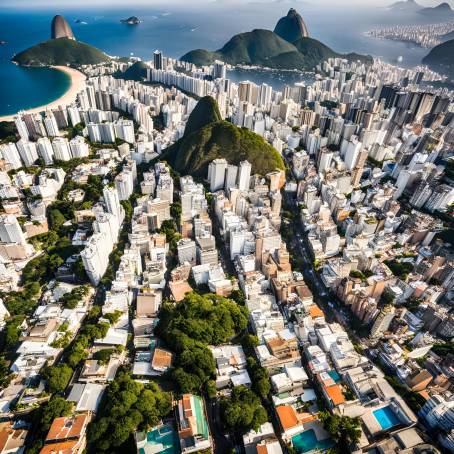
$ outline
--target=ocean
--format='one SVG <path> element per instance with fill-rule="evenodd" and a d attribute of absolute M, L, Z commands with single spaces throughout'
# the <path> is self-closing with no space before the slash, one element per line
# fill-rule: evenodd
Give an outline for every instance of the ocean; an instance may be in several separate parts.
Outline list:
<path fill-rule="evenodd" d="M 66 91 L 69 81 L 66 75 L 50 69 L 20 68 L 10 62 L 11 57 L 16 53 L 32 45 L 50 38 L 50 24 L 54 14 L 62 14 L 70 24 L 77 39 L 98 47 L 110 55 L 121 56 L 136 56 L 151 60 L 154 49 L 161 49 L 165 55 L 177 58 L 192 49 L 201 48 L 212 50 L 218 49 L 235 34 L 258 28 L 273 29 L 278 19 L 286 14 L 292 3 L 251 1 L 230 7 L 220 0 L 202 6 L 175 5 L 159 7 L 154 6 L 111 8 L 107 11 L 99 8 L 40 10 L 3 8 L 0 12 L 0 40 L 8 41 L 6 45 L 0 45 L 0 115 L 13 114 L 21 109 L 30 108 L 45 104 L 56 99 Z M 383 8 L 367 7 L 352 9 L 345 7 L 336 9 L 299 2 L 296 7 L 308 25 L 310 36 L 320 40 L 339 52 L 356 52 L 370 54 L 395 64 L 399 56 L 403 57 L 402 65 L 409 67 L 417 65 L 429 50 L 398 42 L 381 40 L 366 36 L 365 31 L 377 26 L 405 23 L 412 24 L 421 18 L 397 17 Z M 247 79 L 260 83 L 265 82 L 278 89 L 285 84 L 311 79 L 307 75 L 288 72 L 273 72 L 236 70 L 228 75 L 235 81 Z M 138 16 L 144 22 L 135 26 L 120 23 L 120 19 L 126 18 L 132 15 Z"/>

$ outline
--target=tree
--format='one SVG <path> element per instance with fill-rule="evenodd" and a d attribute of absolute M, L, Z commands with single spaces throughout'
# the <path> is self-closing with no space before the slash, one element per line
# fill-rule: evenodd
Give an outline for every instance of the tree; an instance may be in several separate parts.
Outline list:
<path fill-rule="evenodd" d="M 187 294 L 183 301 L 177 305 L 167 303 L 163 304 L 158 325 L 155 331 L 176 353 L 174 369 L 169 372 L 171 378 L 178 385 L 180 392 L 192 392 L 199 391 L 204 383 L 214 376 L 215 362 L 208 345 L 219 345 L 228 341 L 247 327 L 247 310 L 229 299 L 211 294 L 200 295 L 195 293 Z"/>
<path fill-rule="evenodd" d="M 224 423 L 229 430 L 242 434 L 246 433 L 252 429 L 257 430 L 261 425 L 267 421 L 267 414 L 258 397 L 249 389 L 242 385 L 237 387 L 233 388 L 230 398 L 223 398 L 220 403 L 221 413 L 221 417 Z"/>
<path fill-rule="evenodd" d="M 173 203 L 170 208 L 171 214 L 171 216 L 175 219 L 180 219 L 180 218 L 182 211 L 181 203 L 176 201 L 176 202 Z"/>
<path fill-rule="evenodd" d="M 19 340 L 20 334 L 20 326 L 24 319 L 24 315 L 17 315 L 13 316 L 6 321 L 6 325 L 2 334 L 4 335 L 4 343 L 7 348 L 14 346 Z"/>
<path fill-rule="evenodd" d="M 327 411 L 323 411 L 319 413 L 319 417 L 325 428 L 330 435 L 330 436 L 336 443 L 340 453 L 346 452 L 350 452 L 350 448 L 359 442 L 361 436 L 360 419 L 359 417 L 353 417 L 334 415 L 331 414 Z"/>
<path fill-rule="evenodd" d="M 88 431 L 88 441 L 93 445 L 93 452 L 101 453 L 128 452 L 122 447 L 136 430 L 144 430 L 156 424 L 171 411 L 171 395 L 160 390 L 157 384 L 153 383 L 144 385 L 132 379 L 129 373 L 120 371 L 109 387 L 98 412 L 97 418 L 90 425 Z"/>
<path fill-rule="evenodd" d="M 52 230 L 57 231 L 61 228 L 66 221 L 66 219 L 59 209 L 54 208 L 50 210 L 49 216 L 50 226 Z"/>
<path fill-rule="evenodd" d="M 65 390 L 70 380 L 73 373 L 72 368 L 67 365 L 63 363 L 56 366 L 51 366 L 46 368 L 44 372 L 44 376 L 48 382 L 49 389 L 51 393 L 56 393 L 61 392 Z"/>
<path fill-rule="evenodd" d="M 97 360 L 99 364 L 103 365 L 107 365 L 110 361 L 110 357 L 114 354 L 116 350 L 113 348 L 109 348 L 105 349 L 102 349 L 98 351 L 93 354 L 93 359 Z"/>
<path fill-rule="evenodd" d="M 237 289 L 232 291 L 229 297 L 235 301 L 239 304 L 243 306 L 245 305 L 245 301 L 246 299 L 244 293 L 241 289 Z"/>
<path fill-rule="evenodd" d="M 247 357 L 247 364 L 248 370 L 251 376 L 252 383 L 253 383 L 252 387 L 255 392 L 263 399 L 267 399 L 271 389 L 268 372 L 265 368 L 261 367 L 253 357 Z"/>
<path fill-rule="evenodd" d="M 12 379 L 12 375 L 8 366 L 7 362 L 3 356 L 1 356 L 0 359 L 0 388 L 2 389 L 8 386 L 10 383 Z"/>
<path fill-rule="evenodd" d="M 179 367 L 174 369 L 170 373 L 173 382 L 177 385 L 179 390 L 183 393 L 190 393 L 199 391 L 202 386 L 202 379 L 198 375 L 191 373 L 186 372 L 186 371 Z"/>
<path fill-rule="evenodd" d="M 67 358 L 67 363 L 72 367 L 76 367 L 79 363 L 87 358 L 88 354 L 86 349 L 88 346 L 88 338 L 82 335 L 77 337 L 76 341 L 74 342 L 70 351 Z"/>
<path fill-rule="evenodd" d="M 209 398 L 212 399 L 216 397 L 217 393 L 216 382 L 213 380 L 209 380 L 206 384 L 206 390 Z"/>
<path fill-rule="evenodd" d="M 72 403 L 63 398 L 58 396 L 52 398 L 45 404 L 41 406 L 37 414 L 36 420 L 37 424 L 43 432 L 47 432 L 55 418 L 65 416 L 69 416 L 72 410 Z"/>

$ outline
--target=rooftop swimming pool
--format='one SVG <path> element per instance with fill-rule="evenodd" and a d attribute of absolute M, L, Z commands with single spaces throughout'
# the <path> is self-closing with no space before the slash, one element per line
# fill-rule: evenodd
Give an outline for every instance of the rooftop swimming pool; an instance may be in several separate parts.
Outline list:
<path fill-rule="evenodd" d="M 333 446 L 334 446 L 334 442 L 329 438 L 322 440 L 318 440 L 315 433 L 314 429 L 309 429 L 293 437 L 292 438 L 292 443 L 294 447 L 298 453 L 306 453 L 315 450 L 325 450 Z"/>
<path fill-rule="evenodd" d="M 389 429 L 399 424 L 400 424 L 400 420 L 395 414 L 389 406 L 387 406 L 380 409 L 373 411 L 373 415 L 377 420 L 383 430 Z"/>
<path fill-rule="evenodd" d="M 197 428 L 197 433 L 201 435 L 206 439 L 210 438 L 209 437 L 209 430 L 207 421 L 204 414 L 203 403 L 201 396 L 193 396 L 194 408 L 196 414 Z"/>
<path fill-rule="evenodd" d="M 154 429 L 147 432 L 147 444 L 156 448 L 160 447 L 159 448 L 160 450 L 155 452 L 166 454 L 180 454 L 180 449 L 178 435 L 174 430 L 171 425 L 165 425 Z M 139 451 L 139 454 L 145 454 L 146 450 L 142 447 Z"/>
<path fill-rule="evenodd" d="M 329 370 L 328 373 L 334 381 L 336 384 L 342 381 L 340 376 L 337 371 L 333 370 Z"/>

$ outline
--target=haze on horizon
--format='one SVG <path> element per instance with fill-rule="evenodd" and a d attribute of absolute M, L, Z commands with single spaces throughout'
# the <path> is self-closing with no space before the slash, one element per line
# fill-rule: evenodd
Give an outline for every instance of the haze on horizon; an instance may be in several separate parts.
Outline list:
<path fill-rule="evenodd" d="M 116 7 L 125 9 L 128 7 L 134 8 L 139 7 L 149 8 L 164 7 L 175 7 L 179 6 L 185 9 L 195 8 L 199 5 L 219 5 L 225 7 L 234 6 L 239 7 L 256 4 L 257 5 L 279 5 L 298 8 L 304 8 L 305 5 L 311 7 L 322 6 L 343 7 L 356 6 L 360 5 L 365 8 L 376 7 L 385 7 L 393 3 L 398 0 L 367 0 L 366 5 L 364 0 L 258 0 L 193 0 L 190 5 L 184 0 L 151 1 L 147 0 L 132 0 L 126 6 L 124 0 L 98 0 L 96 3 L 91 0 L 78 0 L 77 5 L 69 4 L 67 0 L 2 0 L 3 7 L 14 8 L 21 8 L 42 9 L 57 8 L 65 10 L 85 8 L 99 8 L 105 5 L 111 7 Z M 417 0 L 418 3 L 424 6 L 434 6 L 443 2 L 448 2 L 454 8 L 454 0 Z"/>

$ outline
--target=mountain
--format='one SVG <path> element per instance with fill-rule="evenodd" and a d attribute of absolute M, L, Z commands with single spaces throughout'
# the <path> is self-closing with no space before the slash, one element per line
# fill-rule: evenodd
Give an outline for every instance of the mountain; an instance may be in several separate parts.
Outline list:
<path fill-rule="evenodd" d="M 33 46 L 17 54 L 13 57 L 13 61 L 21 65 L 32 66 L 61 65 L 76 65 L 95 64 L 108 61 L 110 58 L 100 50 L 87 44 L 68 38 L 61 38 L 57 39 L 52 39 Z"/>
<path fill-rule="evenodd" d="M 191 113 L 186 124 L 184 135 L 188 135 L 208 125 L 222 120 L 222 118 L 216 100 L 210 96 L 206 96 L 201 98 Z"/>
<path fill-rule="evenodd" d="M 220 49 L 214 52 L 201 49 L 190 51 L 180 59 L 200 66 L 212 64 L 216 60 L 221 60 L 229 64 L 236 64 L 259 65 L 272 68 L 310 70 L 323 61 L 325 57 L 350 57 L 337 53 L 319 41 L 306 37 L 301 38 L 293 44 L 283 39 L 271 30 L 256 29 L 250 32 L 242 33 L 234 36 Z M 358 56 L 371 61 L 371 57 Z"/>
<path fill-rule="evenodd" d="M 280 18 L 273 32 L 288 42 L 292 43 L 302 38 L 308 37 L 309 35 L 307 27 L 301 16 L 295 9 L 292 8 L 288 11 L 287 16 Z"/>
<path fill-rule="evenodd" d="M 445 2 L 438 5 L 439 6 L 423 8 L 418 11 L 418 13 L 423 15 L 428 18 L 434 19 L 435 18 L 440 19 L 444 19 L 454 15 L 454 11 L 453 11 L 448 3 Z"/>
<path fill-rule="evenodd" d="M 261 137 L 246 128 L 240 128 L 226 121 L 221 120 L 217 104 L 213 98 L 206 96 L 199 101 L 189 118 L 184 135 L 181 139 L 165 150 L 161 158 L 168 161 L 174 169 L 182 174 L 188 174 L 202 177 L 206 176 L 208 165 L 213 159 L 224 158 L 230 163 L 236 164 L 247 159 L 252 165 L 252 172 L 263 175 L 277 169 L 284 169 L 284 163 L 278 152 Z"/>
<path fill-rule="evenodd" d="M 452 39 L 436 46 L 431 50 L 427 56 L 423 58 L 422 62 L 427 65 L 432 69 L 448 76 L 454 81 L 454 39 Z"/>
<path fill-rule="evenodd" d="M 387 9 L 390 10 L 394 11 L 411 12 L 416 11 L 422 8 L 422 6 L 418 4 L 415 0 L 402 0 L 404 1 L 399 1 L 390 5 Z"/>
<path fill-rule="evenodd" d="M 147 72 L 148 66 L 142 61 L 138 61 L 133 64 L 123 73 L 120 71 L 115 74 L 116 77 L 121 78 L 128 80 L 141 81 L 147 76 Z"/>
<path fill-rule="evenodd" d="M 75 39 L 74 35 L 70 26 L 63 16 L 57 15 L 53 19 L 51 25 L 51 39 L 67 38 L 71 39 Z"/>
<path fill-rule="evenodd" d="M 454 39 L 454 31 L 450 32 L 441 36 L 440 38 L 443 42 L 448 41 Z"/>
<path fill-rule="evenodd" d="M 268 30 L 257 29 L 249 32 L 238 34 L 232 38 L 220 49 L 214 52 L 198 49 L 185 54 L 181 59 L 198 65 L 209 64 L 213 63 L 216 59 L 232 64 L 258 64 L 273 67 L 273 59 L 283 54 L 292 53 L 297 53 L 297 49 L 291 44 L 284 40 L 274 33 Z"/>

